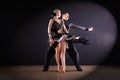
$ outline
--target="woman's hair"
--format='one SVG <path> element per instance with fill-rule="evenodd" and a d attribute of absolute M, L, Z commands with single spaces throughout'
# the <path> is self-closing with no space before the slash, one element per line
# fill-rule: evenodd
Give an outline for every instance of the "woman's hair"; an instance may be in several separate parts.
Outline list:
<path fill-rule="evenodd" d="M 52 15 L 52 17 L 56 16 L 56 13 L 52 13 L 51 17 Z"/>
<path fill-rule="evenodd" d="M 56 16 L 56 12 L 61 10 L 59 9 L 54 9 L 54 11 L 53 11 L 51 16 L 53 17 Z"/>

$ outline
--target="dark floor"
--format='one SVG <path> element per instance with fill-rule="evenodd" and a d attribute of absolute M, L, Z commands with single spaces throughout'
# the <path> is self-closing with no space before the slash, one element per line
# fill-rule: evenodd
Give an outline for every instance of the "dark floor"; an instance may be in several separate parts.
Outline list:
<path fill-rule="evenodd" d="M 119 66 L 115 67 L 111 66 L 105 66 L 89 65 L 81 65 L 81 69 L 82 67 L 83 71 L 76 71 L 75 67 L 73 66 L 67 66 L 67 69 L 65 73 L 61 73 L 56 71 L 56 66 L 50 66 L 49 70 L 47 72 L 43 72 L 42 70 L 43 66 L 39 65 L 16 65 L 12 66 L 0 66 L 0 80 L 120 80 L 120 70 Z"/>

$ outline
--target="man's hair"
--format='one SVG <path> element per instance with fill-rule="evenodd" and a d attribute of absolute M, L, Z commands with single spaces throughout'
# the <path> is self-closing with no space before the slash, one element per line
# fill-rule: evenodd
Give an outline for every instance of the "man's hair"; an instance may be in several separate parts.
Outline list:
<path fill-rule="evenodd" d="M 62 15 L 66 14 L 70 14 L 67 12 L 63 12 Z"/>

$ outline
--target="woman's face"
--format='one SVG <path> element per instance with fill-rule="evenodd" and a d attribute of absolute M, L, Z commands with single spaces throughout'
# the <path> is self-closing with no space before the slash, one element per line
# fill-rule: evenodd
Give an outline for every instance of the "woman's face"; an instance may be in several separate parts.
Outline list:
<path fill-rule="evenodd" d="M 56 16 L 60 17 L 61 15 L 61 11 L 59 10 L 57 11 L 56 12 Z"/>

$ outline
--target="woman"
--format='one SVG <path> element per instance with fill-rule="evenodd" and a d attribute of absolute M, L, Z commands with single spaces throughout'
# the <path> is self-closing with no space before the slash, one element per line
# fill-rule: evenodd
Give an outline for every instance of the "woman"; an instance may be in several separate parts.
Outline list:
<path fill-rule="evenodd" d="M 61 11 L 59 9 L 55 9 L 53 12 L 52 18 L 49 20 L 48 29 L 48 34 L 49 38 L 50 46 L 55 42 L 53 41 L 60 39 L 62 36 L 63 35 L 66 33 L 68 33 L 67 29 L 66 28 L 63 20 L 59 18 L 61 17 Z M 60 72 L 65 72 L 66 65 L 65 60 L 65 56 L 67 44 L 64 38 L 59 42 L 59 43 L 55 49 L 56 51 L 55 60 L 56 58 L 57 67 L 57 71 Z M 60 64 L 60 59 L 62 63 L 62 67 Z"/>

